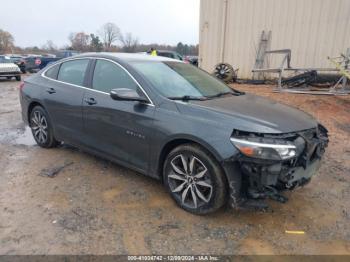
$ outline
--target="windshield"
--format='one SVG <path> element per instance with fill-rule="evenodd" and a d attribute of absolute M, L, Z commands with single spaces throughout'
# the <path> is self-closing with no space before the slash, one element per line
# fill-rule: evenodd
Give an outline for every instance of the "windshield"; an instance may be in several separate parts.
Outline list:
<path fill-rule="evenodd" d="M 0 56 L 0 63 L 11 63 L 11 59 L 8 57 L 4 56 Z"/>
<path fill-rule="evenodd" d="M 132 62 L 133 67 L 140 73 L 164 96 L 170 98 L 187 96 L 188 97 L 209 97 L 224 93 L 230 93 L 234 91 L 220 81 L 203 71 L 191 65 L 178 62 L 148 62 Z"/>

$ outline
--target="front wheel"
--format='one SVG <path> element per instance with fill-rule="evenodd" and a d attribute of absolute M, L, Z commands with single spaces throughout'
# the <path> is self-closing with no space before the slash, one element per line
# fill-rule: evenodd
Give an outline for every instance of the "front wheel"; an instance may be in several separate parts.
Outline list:
<path fill-rule="evenodd" d="M 30 127 L 34 138 L 36 142 L 40 147 L 47 148 L 51 148 L 56 146 L 60 143 L 54 138 L 52 125 L 50 121 L 47 113 L 42 106 L 35 106 L 32 110 L 30 114 Z"/>
<path fill-rule="evenodd" d="M 225 204 L 227 197 L 227 186 L 224 174 L 220 166 L 211 154 L 195 144 L 188 144 L 182 145 L 170 152 L 166 159 L 163 172 L 165 184 L 172 197 L 180 207 L 190 212 L 198 215 L 202 215 L 214 212 L 220 208 Z"/>

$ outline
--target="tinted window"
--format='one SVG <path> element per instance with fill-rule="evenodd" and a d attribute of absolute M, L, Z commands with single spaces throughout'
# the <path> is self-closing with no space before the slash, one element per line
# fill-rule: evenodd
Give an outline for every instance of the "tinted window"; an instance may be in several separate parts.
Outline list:
<path fill-rule="evenodd" d="M 46 71 L 45 76 L 53 79 L 57 79 L 58 72 L 60 64 L 59 64 L 57 65 L 56 65 L 52 67 Z"/>
<path fill-rule="evenodd" d="M 144 75 L 147 80 L 163 95 L 167 97 L 180 97 L 185 95 L 198 97 L 215 95 L 224 92 L 229 92 L 232 90 L 223 83 L 207 73 L 191 65 L 179 62 L 132 62 L 134 68 Z"/>
<path fill-rule="evenodd" d="M 58 78 L 59 81 L 67 82 L 68 83 L 82 86 L 84 81 L 85 72 L 87 68 L 89 61 L 90 60 L 85 59 L 81 59 L 79 60 L 75 60 L 62 63 L 62 64 L 59 71 Z"/>
<path fill-rule="evenodd" d="M 127 88 L 132 89 L 137 91 L 138 87 L 134 80 L 128 75 L 126 71 L 119 66 L 111 62 L 103 60 L 97 60 L 94 72 L 93 81 L 93 88 L 100 91 L 108 93 L 113 89 L 123 88 Z"/>
<path fill-rule="evenodd" d="M 9 57 L 5 56 L 1 56 L 0 59 L 0 63 L 11 63 L 11 59 Z"/>

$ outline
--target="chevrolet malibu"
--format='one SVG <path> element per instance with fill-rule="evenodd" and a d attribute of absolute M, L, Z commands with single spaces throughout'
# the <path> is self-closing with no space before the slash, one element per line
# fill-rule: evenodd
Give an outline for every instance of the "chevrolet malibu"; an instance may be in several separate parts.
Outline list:
<path fill-rule="evenodd" d="M 172 197 L 180 207 L 195 214 L 207 214 L 217 210 L 226 204 L 236 207 L 249 203 L 259 203 L 268 198 L 283 202 L 288 199 L 281 192 L 305 185 L 318 170 L 322 156 L 328 143 L 327 130 L 311 116 L 298 110 L 260 97 L 235 90 L 203 71 L 189 64 L 163 57 L 155 57 L 137 54 L 90 53 L 59 61 L 27 79 L 20 87 L 20 97 L 23 119 L 30 127 L 37 144 L 44 148 L 52 148 L 64 142 L 162 181 Z"/>

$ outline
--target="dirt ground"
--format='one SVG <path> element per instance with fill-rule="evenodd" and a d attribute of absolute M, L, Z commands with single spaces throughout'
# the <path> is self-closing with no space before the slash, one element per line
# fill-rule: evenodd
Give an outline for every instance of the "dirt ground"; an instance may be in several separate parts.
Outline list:
<path fill-rule="evenodd" d="M 272 87 L 262 86 L 233 85 L 238 89 L 268 97 L 277 101 L 297 107 L 312 114 L 330 130 L 330 144 L 318 175 L 305 187 L 286 194 L 290 199 L 287 204 L 271 203 L 271 209 L 265 212 L 244 210 L 238 211 L 226 209 L 209 216 L 194 216 L 178 208 L 159 182 L 108 162 L 66 146 L 55 149 L 45 150 L 35 145 L 30 133 L 24 126 L 21 120 L 18 96 L 18 82 L 0 81 L 0 254 L 201 254 L 350 254 L 350 96 L 342 97 L 278 94 L 272 92 Z M 54 179 L 39 175 L 46 169 L 62 165 L 70 162 L 74 163 L 65 168 Z M 286 234 L 285 230 L 301 230 L 306 232 L 302 235 Z"/>

